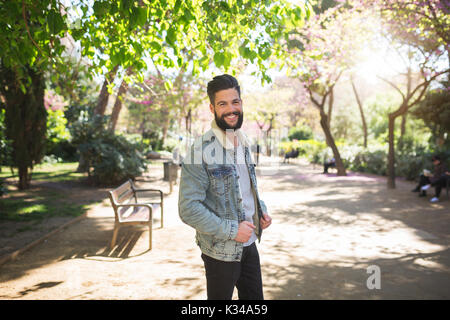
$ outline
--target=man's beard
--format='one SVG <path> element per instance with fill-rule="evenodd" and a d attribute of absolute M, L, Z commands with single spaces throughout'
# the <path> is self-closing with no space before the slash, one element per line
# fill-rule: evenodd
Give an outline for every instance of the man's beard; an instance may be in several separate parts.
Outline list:
<path fill-rule="evenodd" d="M 224 114 L 219 118 L 215 110 L 214 109 L 215 121 L 216 123 L 219 128 L 225 131 L 228 130 L 236 130 L 241 128 L 243 121 L 243 112 L 236 111 L 229 113 Z M 238 120 L 234 126 L 231 126 L 226 122 L 224 118 L 231 114 L 239 115 L 238 116 Z"/>

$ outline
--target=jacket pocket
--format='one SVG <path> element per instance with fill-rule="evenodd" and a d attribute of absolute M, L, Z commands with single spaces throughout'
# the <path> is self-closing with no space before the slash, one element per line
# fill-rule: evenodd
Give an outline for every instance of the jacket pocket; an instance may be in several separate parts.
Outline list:
<path fill-rule="evenodd" d="M 229 165 L 217 165 L 213 166 L 209 166 L 207 169 L 210 177 L 210 182 L 213 190 L 216 195 L 221 197 L 228 193 L 231 187 L 232 179 L 234 172 L 234 168 Z"/>

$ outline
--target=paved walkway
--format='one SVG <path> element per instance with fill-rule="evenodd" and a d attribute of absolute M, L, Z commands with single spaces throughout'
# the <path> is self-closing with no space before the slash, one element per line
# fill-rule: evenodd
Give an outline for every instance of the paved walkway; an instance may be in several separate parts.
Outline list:
<path fill-rule="evenodd" d="M 450 299 L 450 202 L 443 194 L 441 203 L 432 204 L 410 192 L 413 186 L 411 182 L 397 181 L 397 190 L 387 190 L 385 178 L 370 175 L 350 174 L 346 177 L 337 177 L 333 174 L 321 175 L 321 167 L 315 167 L 298 162 L 289 164 L 262 164 L 258 170 L 260 192 L 273 218 L 273 225 L 263 234 L 263 240 L 258 246 L 260 251 L 265 295 L 265 299 Z M 194 231 L 178 219 L 177 205 L 178 185 L 172 194 L 166 197 L 165 226 L 160 230 L 157 218 L 153 233 L 153 250 L 148 251 L 148 232 L 145 227 L 134 226 L 120 229 L 117 246 L 113 250 L 109 249 L 114 220 L 107 202 L 89 211 L 87 217 L 0 267 L 0 299 L 206 299 L 204 272 L 199 250 L 194 243 Z M 377 265 L 381 272 L 381 288 L 369 290 L 367 286 L 367 267 Z M 159 182 L 141 182 L 142 187 L 156 186 Z"/>

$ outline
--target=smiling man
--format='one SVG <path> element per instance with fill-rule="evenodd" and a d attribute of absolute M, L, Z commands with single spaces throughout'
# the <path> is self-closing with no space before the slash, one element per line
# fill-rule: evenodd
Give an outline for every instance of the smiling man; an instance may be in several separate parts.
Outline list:
<path fill-rule="evenodd" d="M 182 221 L 196 229 L 196 241 L 201 250 L 205 268 L 207 293 L 208 299 L 221 300 L 231 300 L 235 286 L 238 291 L 239 299 L 250 300 L 263 300 L 263 290 L 259 255 L 255 241 L 261 238 L 262 230 L 268 227 L 272 221 L 263 202 L 259 197 L 255 172 L 255 165 L 251 157 L 249 141 L 240 129 L 243 122 L 243 110 L 239 84 L 234 77 L 225 74 L 214 78 L 208 84 L 207 92 L 210 100 L 210 109 L 214 116 L 210 130 L 196 140 L 186 156 L 182 164 L 179 198 L 179 214 Z"/>

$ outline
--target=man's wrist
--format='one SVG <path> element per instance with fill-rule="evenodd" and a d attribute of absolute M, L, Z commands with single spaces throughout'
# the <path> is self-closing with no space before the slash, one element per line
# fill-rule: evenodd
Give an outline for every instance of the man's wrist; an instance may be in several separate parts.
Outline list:
<path fill-rule="evenodd" d="M 232 220 L 230 220 L 231 226 L 229 236 L 229 240 L 235 240 L 235 237 L 236 239 L 238 233 L 239 225 L 238 221 Z"/>

